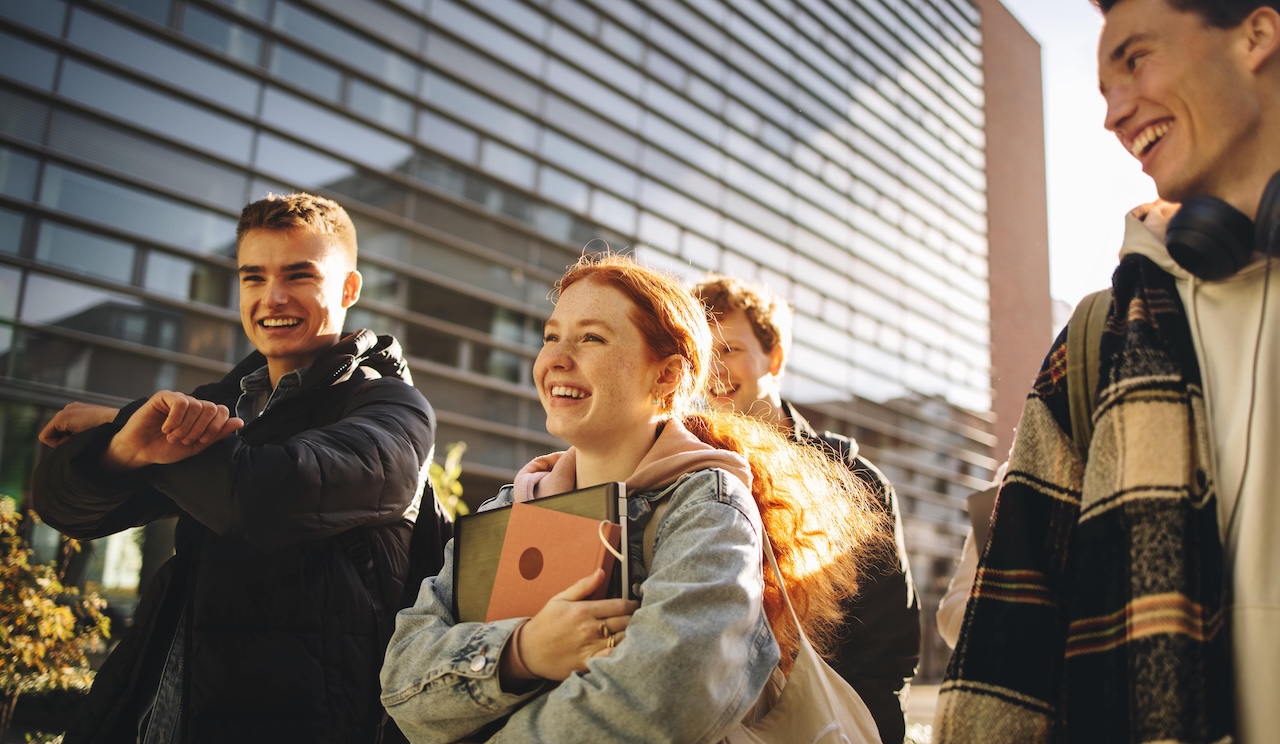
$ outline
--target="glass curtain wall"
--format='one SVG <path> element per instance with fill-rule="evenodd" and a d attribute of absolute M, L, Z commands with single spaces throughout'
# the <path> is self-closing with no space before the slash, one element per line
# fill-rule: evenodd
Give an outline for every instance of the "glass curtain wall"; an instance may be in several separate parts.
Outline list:
<path fill-rule="evenodd" d="M 785 392 L 819 425 L 855 436 L 902 493 L 916 580 L 929 603 L 944 586 L 965 525 L 963 496 L 993 472 L 981 52 L 977 10 L 964 0 L 131 0 L 0 0 L 0 446 L 5 447 L 2 489 L 23 497 L 36 453 L 22 438 L 69 399 L 122 402 L 161 388 L 186 389 L 224 374 L 247 352 L 236 309 L 233 227 L 241 205 L 270 191 L 311 190 L 347 205 L 359 232 L 365 291 L 348 324 L 397 334 L 408 352 L 416 382 L 440 413 L 439 443 L 467 442 L 464 484 L 473 503 L 486 498 L 529 458 L 563 445 L 548 436 L 530 377 L 554 280 L 584 249 L 626 251 L 692 279 L 709 269 L 759 279 L 790 299 L 796 308 L 795 340 Z"/>

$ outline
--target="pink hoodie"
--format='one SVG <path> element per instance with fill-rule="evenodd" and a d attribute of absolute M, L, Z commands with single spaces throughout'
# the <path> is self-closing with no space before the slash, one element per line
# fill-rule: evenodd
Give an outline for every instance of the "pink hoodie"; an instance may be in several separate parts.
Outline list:
<path fill-rule="evenodd" d="M 740 480 L 749 489 L 752 482 L 750 467 L 746 459 L 737 453 L 715 448 L 699 440 L 678 421 L 668 420 L 663 427 L 653 446 L 625 481 L 629 492 L 653 491 L 671 484 L 684 474 L 718 467 Z M 536 458 L 519 471 L 514 480 L 513 496 L 515 501 L 524 502 L 573 490 L 576 485 L 576 450 L 571 448 L 567 451 L 553 453 Z"/>

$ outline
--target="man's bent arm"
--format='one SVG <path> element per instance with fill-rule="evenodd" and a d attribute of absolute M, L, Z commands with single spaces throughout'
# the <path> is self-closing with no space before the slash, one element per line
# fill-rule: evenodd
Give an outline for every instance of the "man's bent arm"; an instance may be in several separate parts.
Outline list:
<path fill-rule="evenodd" d="M 185 511 L 217 534 L 239 535 L 263 550 L 277 550 L 297 542 L 331 536 L 362 525 L 391 522 L 402 517 L 422 488 L 434 441 L 435 420 L 429 404 L 415 388 L 395 379 L 366 382 L 350 399 L 341 419 L 329 425 L 303 431 L 278 443 L 252 444 L 240 436 L 228 436 L 199 454 L 176 463 L 146 469 L 147 480 Z"/>
<path fill-rule="evenodd" d="M 177 507 L 166 497 L 153 489 L 136 473 L 114 473 L 102 468 L 103 456 L 122 424 L 143 401 L 137 401 L 121 411 L 115 422 L 98 426 L 60 440 L 60 445 L 45 457 L 35 472 L 32 489 L 34 508 L 45 522 L 67 535 L 82 539 L 94 539 L 179 513 Z"/>

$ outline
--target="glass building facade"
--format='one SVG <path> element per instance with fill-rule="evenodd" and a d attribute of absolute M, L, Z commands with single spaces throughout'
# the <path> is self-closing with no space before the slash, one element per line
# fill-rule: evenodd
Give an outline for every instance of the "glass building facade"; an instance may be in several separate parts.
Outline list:
<path fill-rule="evenodd" d="M 797 313 L 785 391 L 818 426 L 852 435 L 899 488 L 916 579 L 928 606 L 937 601 L 966 525 L 963 496 L 992 476 L 993 461 L 982 47 L 979 12 L 963 0 L 0 0 L 0 492 L 24 496 L 39 452 L 34 437 L 53 411 L 74 399 L 114 404 L 164 388 L 185 390 L 222 375 L 249 350 L 238 321 L 233 232 L 240 206 L 271 191 L 307 190 L 332 196 L 347 207 L 358 227 L 365 289 L 347 324 L 397 334 L 408 352 L 415 380 L 439 413 L 439 443 L 467 442 L 463 481 L 472 502 L 485 498 L 531 457 L 563 446 L 547 434 L 530 373 L 554 280 L 585 248 L 625 251 L 690 279 L 712 269 L 759 280 L 790 299 Z"/>

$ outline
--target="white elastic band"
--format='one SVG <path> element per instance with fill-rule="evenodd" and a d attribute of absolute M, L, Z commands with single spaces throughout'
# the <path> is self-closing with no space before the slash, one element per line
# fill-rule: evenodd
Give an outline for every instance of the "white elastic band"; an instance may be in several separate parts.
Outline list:
<path fill-rule="evenodd" d="M 598 526 L 598 534 L 602 543 L 611 554 L 613 554 L 618 561 L 624 560 L 622 553 L 613 547 L 606 535 L 604 531 L 606 525 L 612 525 L 613 523 L 607 520 L 601 520 Z"/>

